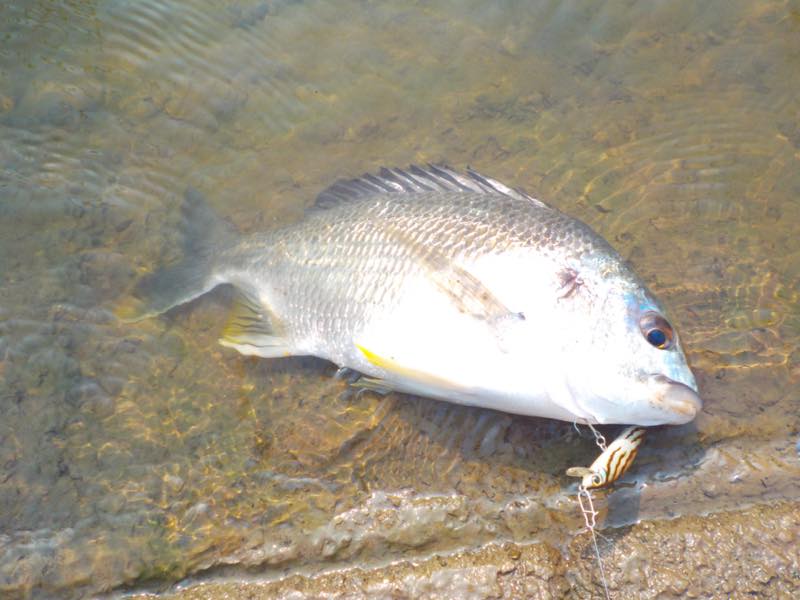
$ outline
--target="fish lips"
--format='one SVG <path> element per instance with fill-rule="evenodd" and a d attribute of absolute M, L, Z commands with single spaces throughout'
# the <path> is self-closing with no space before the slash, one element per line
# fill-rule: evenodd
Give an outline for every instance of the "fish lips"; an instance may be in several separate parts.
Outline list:
<path fill-rule="evenodd" d="M 667 414 L 670 418 L 664 423 L 673 424 L 684 424 L 693 420 L 702 407 L 702 401 L 696 390 L 683 383 L 674 380 L 662 374 L 653 374 L 648 377 L 648 385 L 651 391 L 650 398 L 652 405 Z"/>

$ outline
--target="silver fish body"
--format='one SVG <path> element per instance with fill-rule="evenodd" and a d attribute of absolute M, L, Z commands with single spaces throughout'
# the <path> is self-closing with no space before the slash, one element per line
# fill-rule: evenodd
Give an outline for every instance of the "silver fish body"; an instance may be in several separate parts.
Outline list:
<path fill-rule="evenodd" d="M 304 220 L 286 228 L 239 238 L 214 219 L 201 201 L 186 202 L 187 255 L 183 262 L 155 273 L 139 289 L 148 299 L 138 315 L 157 314 L 226 282 L 242 292 L 221 342 L 244 353 L 261 356 L 314 355 L 367 375 L 368 385 L 516 413 L 589 423 L 625 423 L 641 425 L 688 422 L 701 407 L 696 385 L 674 332 L 657 301 L 608 243 L 584 224 L 527 195 L 471 171 L 464 175 L 442 167 L 389 170 L 336 184 L 321 194 Z"/>

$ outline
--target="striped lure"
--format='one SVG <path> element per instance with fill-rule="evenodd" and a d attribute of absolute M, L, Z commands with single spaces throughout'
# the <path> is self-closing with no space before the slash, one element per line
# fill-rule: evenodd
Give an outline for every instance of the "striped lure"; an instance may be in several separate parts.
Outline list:
<path fill-rule="evenodd" d="M 586 489 L 591 489 L 603 487 L 612 483 L 621 477 L 628 469 L 637 455 L 638 449 L 644 438 L 645 428 L 633 426 L 624 430 L 601 454 L 589 467 L 572 467 L 565 472 L 569 476 L 582 478 L 581 486 Z"/>

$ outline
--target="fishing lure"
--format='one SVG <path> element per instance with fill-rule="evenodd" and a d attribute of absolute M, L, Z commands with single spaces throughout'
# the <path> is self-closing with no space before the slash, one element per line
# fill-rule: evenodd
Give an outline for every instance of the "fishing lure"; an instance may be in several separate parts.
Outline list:
<path fill-rule="evenodd" d="M 621 477 L 628 469 L 637 455 L 638 449 L 644 438 L 645 428 L 636 426 L 627 428 L 605 448 L 598 458 L 588 467 L 571 467 L 565 472 L 568 476 L 581 478 L 581 486 L 585 489 L 593 489 L 607 486 Z"/>
<path fill-rule="evenodd" d="M 606 600 L 610 600 L 610 595 L 606 579 L 604 566 L 598 546 L 595 532 L 598 513 L 594 507 L 591 490 L 609 485 L 621 477 L 628 469 L 638 453 L 638 449 L 644 438 L 645 431 L 644 427 L 634 426 L 626 428 L 610 445 L 606 446 L 605 439 L 601 434 L 590 425 L 596 441 L 602 452 L 590 467 L 571 467 L 565 472 L 569 476 L 581 478 L 577 497 L 587 530 L 590 532 Z"/>

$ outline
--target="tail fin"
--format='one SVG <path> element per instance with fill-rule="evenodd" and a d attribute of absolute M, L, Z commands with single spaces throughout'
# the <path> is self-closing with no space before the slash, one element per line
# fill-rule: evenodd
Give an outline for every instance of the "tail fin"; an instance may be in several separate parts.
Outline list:
<path fill-rule="evenodd" d="M 183 240 L 183 258 L 177 263 L 163 267 L 139 281 L 134 290 L 134 296 L 119 306 L 115 312 L 118 318 L 128 321 L 137 321 L 164 313 L 172 308 L 195 299 L 223 282 L 214 277 L 214 258 L 220 250 L 232 246 L 238 237 L 235 231 L 215 214 L 202 195 L 196 189 L 188 188 L 184 197 L 180 230 Z"/>

